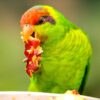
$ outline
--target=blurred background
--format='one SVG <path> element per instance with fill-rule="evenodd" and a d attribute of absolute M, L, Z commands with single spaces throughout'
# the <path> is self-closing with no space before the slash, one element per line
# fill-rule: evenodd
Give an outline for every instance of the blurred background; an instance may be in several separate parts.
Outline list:
<path fill-rule="evenodd" d="M 67 18 L 78 26 L 82 28 L 85 32 L 87 32 L 89 37 L 92 44 L 93 50 L 93 57 L 90 71 L 89 75 L 84 91 L 84 95 L 87 95 L 96 97 L 100 97 L 100 43 L 100 0 L 0 0 L 0 91 L 27 91 L 27 89 L 29 82 L 29 78 L 25 72 L 25 65 L 22 61 L 22 60 L 24 57 L 23 50 L 24 52 L 24 47 L 23 43 L 20 38 L 20 31 L 21 31 L 19 23 L 21 16 L 26 10 L 34 5 L 41 4 L 46 4 L 50 5 L 54 7 L 64 14 L 66 18 Z"/>

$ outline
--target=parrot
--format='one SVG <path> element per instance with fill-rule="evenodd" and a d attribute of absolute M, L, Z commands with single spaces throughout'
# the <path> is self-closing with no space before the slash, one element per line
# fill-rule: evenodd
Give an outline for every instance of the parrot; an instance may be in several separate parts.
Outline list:
<path fill-rule="evenodd" d="M 87 79 L 88 73 L 90 66 L 92 55 L 92 47 L 89 39 L 87 34 L 83 31 L 76 25 L 75 25 L 66 18 L 65 17 L 62 13 L 55 8 L 49 5 L 37 5 L 32 7 L 23 13 L 20 20 L 21 33 L 21 38 L 25 46 L 24 52 L 25 56 L 25 59 L 23 60 L 26 64 L 26 65 L 25 69 L 30 81 L 28 89 L 30 91 L 37 92 L 58 93 L 63 93 L 67 91 L 68 90 L 75 90 L 79 92 L 81 94 L 83 90 Z"/>

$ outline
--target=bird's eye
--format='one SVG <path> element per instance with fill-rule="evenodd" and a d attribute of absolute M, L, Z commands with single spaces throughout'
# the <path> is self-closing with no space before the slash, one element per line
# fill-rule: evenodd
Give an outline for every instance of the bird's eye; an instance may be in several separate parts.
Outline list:
<path fill-rule="evenodd" d="M 36 22 L 36 26 L 37 25 L 44 23 L 47 16 L 42 16 L 42 18 L 41 16 L 37 24 Z"/>
<path fill-rule="evenodd" d="M 48 22 L 52 23 L 50 24 L 55 24 L 55 20 L 50 16 L 44 16 L 40 17 L 39 21 L 34 25 L 38 25 Z"/>

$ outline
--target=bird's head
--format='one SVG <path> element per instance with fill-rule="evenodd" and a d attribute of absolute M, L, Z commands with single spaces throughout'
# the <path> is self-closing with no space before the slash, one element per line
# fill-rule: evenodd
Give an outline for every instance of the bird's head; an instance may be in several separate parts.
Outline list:
<path fill-rule="evenodd" d="M 33 38 L 34 37 L 35 37 L 41 40 L 41 42 L 43 42 L 47 40 L 50 41 L 48 40 L 52 41 L 51 40 L 53 41 L 55 38 L 55 37 L 59 39 L 59 37 L 62 37 L 60 36 L 64 34 L 61 33 L 64 33 L 64 29 L 65 25 L 64 17 L 58 12 L 53 8 L 49 6 L 35 6 L 33 7 L 28 10 L 23 14 L 21 19 L 20 22 L 20 23 L 22 30 L 21 34 L 22 36 L 23 41 L 27 42 L 28 40 Z M 56 34 L 57 36 L 54 35 Z"/>
<path fill-rule="evenodd" d="M 51 44 L 52 45 L 56 46 L 55 45 L 59 42 L 57 41 L 61 41 L 61 37 L 64 37 L 65 33 L 64 31 L 67 30 L 64 28 L 68 28 L 66 24 L 66 21 L 64 17 L 58 12 L 53 8 L 49 6 L 36 6 L 34 7 L 33 7 L 26 11 L 22 16 L 20 23 L 22 29 L 21 36 L 22 39 L 25 43 L 25 51 L 24 53 L 27 59 L 28 60 L 24 60 L 27 62 L 26 69 L 26 70 L 30 77 L 31 75 L 32 77 L 32 73 L 37 71 L 36 70 L 39 68 L 39 64 L 41 60 L 41 55 L 42 51 L 44 50 L 44 51 L 45 53 L 44 47 L 43 50 L 41 48 L 40 45 L 41 42 L 41 45 L 47 48 L 47 47 L 52 48 Z M 43 44 L 45 45 L 42 45 Z"/>

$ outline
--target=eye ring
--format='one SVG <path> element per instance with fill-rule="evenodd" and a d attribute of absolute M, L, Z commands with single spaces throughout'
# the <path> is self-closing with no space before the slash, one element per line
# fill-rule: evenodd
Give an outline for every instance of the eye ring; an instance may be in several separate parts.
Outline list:
<path fill-rule="evenodd" d="M 44 21 L 45 19 L 46 18 L 42 16 L 42 18 L 41 16 L 37 24 L 42 24 Z"/>
<path fill-rule="evenodd" d="M 39 20 L 35 25 L 38 25 L 48 22 L 52 24 L 55 24 L 55 20 L 50 16 L 41 16 Z"/>

